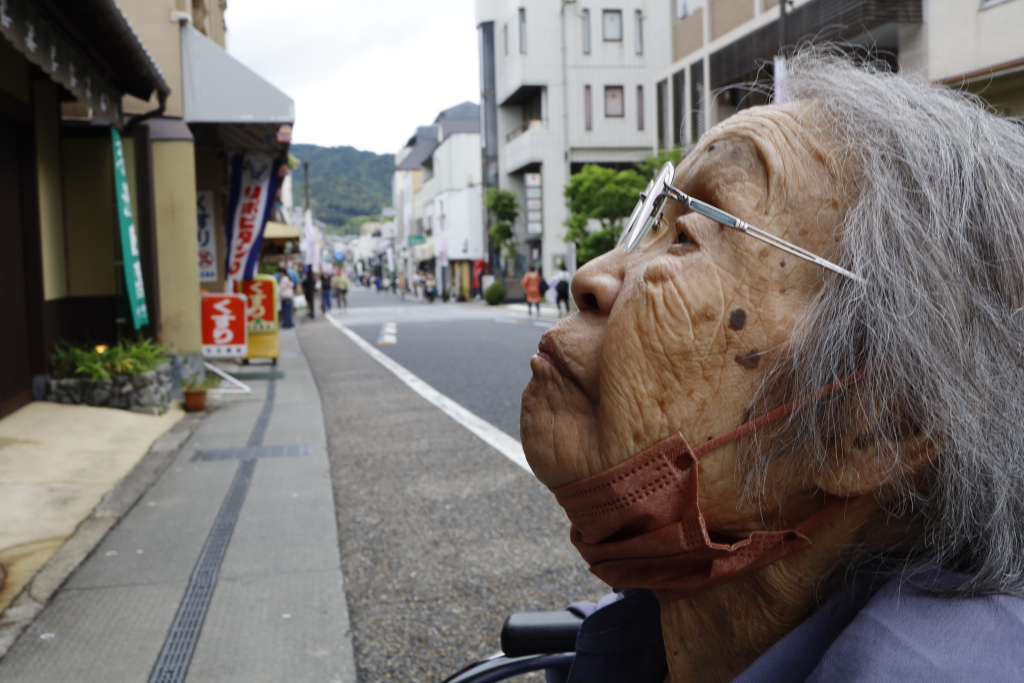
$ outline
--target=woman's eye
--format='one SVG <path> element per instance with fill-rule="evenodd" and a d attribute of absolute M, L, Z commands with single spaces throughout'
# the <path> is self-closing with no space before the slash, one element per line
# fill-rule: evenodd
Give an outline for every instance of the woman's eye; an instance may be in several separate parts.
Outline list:
<path fill-rule="evenodd" d="M 683 245 L 693 244 L 693 241 L 685 231 L 679 231 L 676 238 L 676 244 Z"/>

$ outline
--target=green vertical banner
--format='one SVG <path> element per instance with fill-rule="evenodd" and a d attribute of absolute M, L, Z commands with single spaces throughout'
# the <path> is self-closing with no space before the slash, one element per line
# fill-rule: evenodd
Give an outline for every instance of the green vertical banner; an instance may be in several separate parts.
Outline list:
<path fill-rule="evenodd" d="M 120 239 L 127 298 L 131 311 L 133 325 L 136 330 L 149 323 L 137 236 L 132 213 L 130 191 L 127 176 L 123 146 L 119 132 L 116 127 L 111 126 L 114 164 L 114 181 L 120 233 Z"/>

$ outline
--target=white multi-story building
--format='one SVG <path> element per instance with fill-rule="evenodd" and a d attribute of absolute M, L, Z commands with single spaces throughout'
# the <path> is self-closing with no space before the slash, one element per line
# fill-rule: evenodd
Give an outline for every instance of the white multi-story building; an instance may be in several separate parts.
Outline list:
<path fill-rule="evenodd" d="M 569 246 L 565 242 L 567 210 L 563 192 L 571 174 L 587 163 L 615 166 L 631 165 L 651 154 L 655 98 L 649 86 L 670 61 L 668 33 L 662 28 L 671 14 L 669 0 L 604 0 L 600 5 L 586 0 L 555 2 L 548 0 L 475 0 L 480 47 L 484 184 L 517 192 L 522 213 L 516 227 L 519 257 L 505 268 L 509 274 L 520 275 L 528 265 L 539 265 L 546 276 L 554 272 L 558 258 L 571 261 Z"/>
<path fill-rule="evenodd" d="M 481 206 L 483 200 L 480 155 L 480 120 L 479 105 L 466 102 L 441 112 L 436 120 L 438 144 L 422 163 L 423 178 L 421 194 L 426 235 L 433 245 L 437 282 L 443 287 L 451 286 L 456 296 L 470 297 L 472 263 L 486 258 L 487 243 Z"/>
<path fill-rule="evenodd" d="M 697 139 L 703 131 L 743 108 L 767 102 L 767 95 L 736 86 L 757 80 L 770 81 L 772 61 L 782 45 L 790 48 L 809 38 L 829 39 L 873 49 L 895 69 L 977 92 L 1000 112 L 1011 117 L 1024 115 L 1024 0 L 798 0 L 788 5 L 781 32 L 779 0 L 675 0 L 675 14 L 665 27 L 671 35 L 672 62 L 657 75 L 657 126 L 651 131 L 660 146 L 684 145 Z"/>
<path fill-rule="evenodd" d="M 392 175 L 392 205 L 394 213 L 396 248 L 399 269 L 411 277 L 420 265 L 433 258 L 432 247 L 426 247 L 421 243 L 411 245 L 409 237 L 423 234 L 423 210 L 421 189 L 423 181 L 422 165 L 438 145 L 437 125 L 418 126 L 416 132 L 395 155 L 395 169 Z"/>

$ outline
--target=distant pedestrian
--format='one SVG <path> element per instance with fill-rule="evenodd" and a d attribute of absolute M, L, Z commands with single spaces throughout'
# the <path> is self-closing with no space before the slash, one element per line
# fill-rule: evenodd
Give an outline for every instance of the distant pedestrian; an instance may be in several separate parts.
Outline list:
<path fill-rule="evenodd" d="M 429 303 L 433 303 L 438 293 L 437 289 L 436 282 L 433 276 L 428 274 L 425 279 L 424 286 L 425 295 Z"/>
<path fill-rule="evenodd" d="M 337 294 L 338 303 L 347 313 L 347 295 L 350 284 L 349 278 L 341 271 L 334 279 L 334 284 Z"/>
<path fill-rule="evenodd" d="M 400 273 L 397 279 L 398 283 L 398 291 L 400 296 L 403 301 L 407 290 L 407 277 L 404 272 Z"/>
<path fill-rule="evenodd" d="M 540 303 L 542 298 L 541 285 L 541 277 L 537 272 L 535 266 L 531 266 L 528 273 L 522 279 L 521 284 L 526 295 L 528 306 L 528 315 L 532 315 L 532 307 L 535 305 L 537 309 L 537 315 L 540 316 Z"/>
<path fill-rule="evenodd" d="M 320 280 L 321 290 L 322 309 L 325 315 L 331 310 L 332 306 L 331 302 L 332 280 L 331 275 L 329 271 L 324 271 L 321 276 Z"/>
<path fill-rule="evenodd" d="M 315 292 L 318 281 L 314 272 L 312 266 L 308 266 L 302 282 L 303 294 L 306 300 L 308 308 L 307 314 L 310 319 L 315 318 Z"/>
<path fill-rule="evenodd" d="M 563 263 L 557 272 L 551 279 L 550 284 L 555 288 L 556 294 L 556 304 L 558 308 L 560 317 L 562 314 L 562 304 L 565 303 L 565 315 L 570 312 L 569 304 L 570 282 L 570 277 Z"/>
<path fill-rule="evenodd" d="M 279 292 L 279 296 L 281 304 L 281 327 L 285 329 L 289 329 L 293 327 L 293 319 L 294 296 L 295 295 L 294 284 L 286 271 L 283 267 L 278 270 Z"/>

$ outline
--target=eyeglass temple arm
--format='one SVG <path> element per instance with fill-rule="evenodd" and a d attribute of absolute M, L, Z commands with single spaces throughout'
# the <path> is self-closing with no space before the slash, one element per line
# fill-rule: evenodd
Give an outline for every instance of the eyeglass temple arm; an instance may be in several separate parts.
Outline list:
<path fill-rule="evenodd" d="M 736 229 L 779 249 L 851 279 L 863 285 L 867 282 L 864 278 L 776 236 L 770 234 L 706 203 L 694 199 L 671 186 L 667 186 L 666 191 L 675 199 L 698 213 L 729 227 Z"/>

